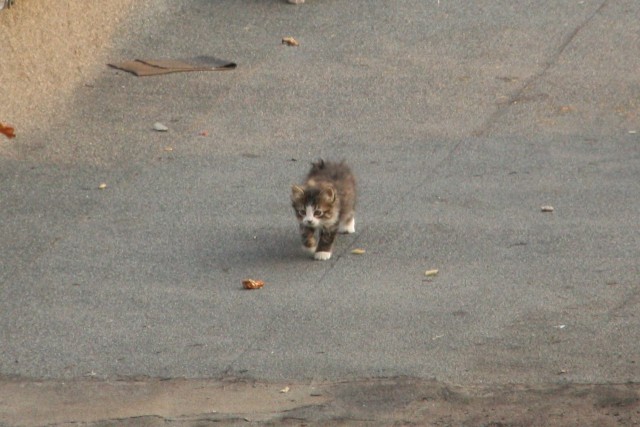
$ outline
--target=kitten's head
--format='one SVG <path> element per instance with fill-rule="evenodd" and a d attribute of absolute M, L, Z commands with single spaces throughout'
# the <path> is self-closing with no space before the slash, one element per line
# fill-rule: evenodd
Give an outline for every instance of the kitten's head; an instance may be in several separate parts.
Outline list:
<path fill-rule="evenodd" d="M 292 185 L 291 202 L 297 218 L 300 224 L 308 227 L 315 228 L 334 224 L 337 220 L 339 207 L 336 196 L 336 191 L 332 184 L 321 183 L 319 184 L 311 184 L 303 186 Z"/>

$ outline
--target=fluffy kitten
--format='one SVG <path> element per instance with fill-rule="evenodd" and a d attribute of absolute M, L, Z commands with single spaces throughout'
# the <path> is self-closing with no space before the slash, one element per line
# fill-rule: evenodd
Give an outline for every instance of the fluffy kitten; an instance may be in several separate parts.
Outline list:
<path fill-rule="evenodd" d="M 292 186 L 291 201 L 298 221 L 304 250 L 314 255 L 315 260 L 328 260 L 331 256 L 333 244 L 337 233 L 355 233 L 354 213 L 356 196 L 355 189 L 355 178 L 348 166 L 343 162 L 338 163 L 321 161 L 313 163 L 304 185 L 300 186 L 296 185 Z M 317 240 L 315 234 L 316 230 L 319 230 L 319 235 Z"/>

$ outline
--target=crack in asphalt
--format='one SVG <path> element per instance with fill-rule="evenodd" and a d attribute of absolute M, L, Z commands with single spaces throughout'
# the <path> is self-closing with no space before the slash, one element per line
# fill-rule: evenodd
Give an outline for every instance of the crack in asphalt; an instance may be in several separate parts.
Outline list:
<path fill-rule="evenodd" d="M 586 19 L 566 34 L 563 40 L 547 61 L 544 62 L 540 70 L 524 81 L 523 85 L 512 94 L 506 102 L 502 102 L 498 107 L 479 128 L 472 132 L 472 135 L 476 137 L 486 137 L 490 135 L 499 118 L 505 114 L 509 109 L 511 105 L 518 103 L 518 101 L 523 100 L 523 94 L 545 75 L 549 69 L 555 65 L 566 49 L 573 41 L 576 37 L 608 4 L 610 0 L 604 0 L 597 9 L 587 16 Z M 457 149 L 458 143 L 452 148 L 452 154 Z"/>

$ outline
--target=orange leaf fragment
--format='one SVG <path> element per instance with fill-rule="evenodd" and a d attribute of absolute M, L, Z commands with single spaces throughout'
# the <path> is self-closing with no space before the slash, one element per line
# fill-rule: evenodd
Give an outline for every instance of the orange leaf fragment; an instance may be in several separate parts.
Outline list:
<path fill-rule="evenodd" d="M 291 37 L 283 37 L 282 42 L 282 44 L 285 44 L 289 46 L 299 46 L 299 43 L 295 38 Z"/>
<path fill-rule="evenodd" d="M 10 139 L 15 137 L 15 130 L 12 126 L 6 125 L 0 122 L 0 133 L 4 134 L 6 137 Z"/>
<path fill-rule="evenodd" d="M 245 289 L 258 289 L 263 287 L 264 285 L 264 281 L 251 279 L 246 279 L 242 281 L 242 282 Z"/>

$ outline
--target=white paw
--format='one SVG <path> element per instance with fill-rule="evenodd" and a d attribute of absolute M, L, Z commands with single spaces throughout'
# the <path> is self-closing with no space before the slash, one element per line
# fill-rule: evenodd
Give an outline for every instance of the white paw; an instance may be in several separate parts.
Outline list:
<path fill-rule="evenodd" d="M 316 252 L 314 255 L 314 259 L 317 260 L 329 260 L 331 257 L 331 252 L 327 252 L 321 251 L 320 252 Z"/>
<path fill-rule="evenodd" d="M 351 218 L 348 222 L 339 224 L 338 232 L 341 233 L 351 234 L 355 232 L 355 218 Z"/>
<path fill-rule="evenodd" d="M 308 247 L 303 245 L 302 248 L 303 251 L 310 254 L 315 254 L 316 250 L 316 246 L 312 247 Z"/>

